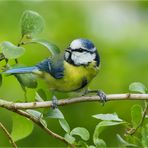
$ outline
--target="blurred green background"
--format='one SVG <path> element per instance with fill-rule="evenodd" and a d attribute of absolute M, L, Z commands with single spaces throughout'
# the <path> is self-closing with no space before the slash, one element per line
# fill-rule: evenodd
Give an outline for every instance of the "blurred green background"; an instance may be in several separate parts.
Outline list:
<path fill-rule="evenodd" d="M 101 69 L 99 75 L 94 79 L 90 85 L 90 89 L 101 89 L 108 94 L 113 93 L 124 93 L 128 92 L 128 87 L 130 83 L 137 81 L 141 82 L 148 86 L 148 79 L 147 81 L 148 72 L 148 2 L 120 1 L 121 2 L 111 1 L 45 1 L 41 0 L 35 1 L 25 1 L 22 0 L 18 1 L 0 1 L 0 42 L 5 41 L 10 41 L 17 45 L 20 38 L 20 18 L 24 10 L 32 10 L 37 12 L 44 17 L 46 25 L 42 34 L 38 35 L 38 38 L 46 39 L 58 45 L 62 49 L 66 48 L 74 38 L 86 38 L 92 40 L 98 49 L 101 57 Z M 96 125 L 98 121 L 90 116 L 94 114 L 103 113 L 118 113 L 119 117 L 128 121 L 130 121 L 130 109 L 132 105 L 141 102 L 135 101 L 115 101 L 106 103 L 104 107 L 97 102 L 89 103 L 76 104 L 60 107 L 72 129 L 73 128 L 78 126 L 87 128 L 91 134 L 91 138 Z M 38 127 L 36 125 L 31 135 L 24 139 L 17 142 L 17 145 L 23 147 L 28 146 L 32 147 L 47 146 L 66 146 L 58 140 L 48 135 Z M 16 79 L 13 77 L 4 77 L 2 86 L 0 89 L 0 98 L 16 101 L 21 99 L 24 100 L 24 93 Z M 37 63 L 48 56 L 49 54 L 48 50 L 38 45 L 26 45 L 26 53 L 19 59 L 20 63 L 28 65 L 33 65 Z M 102 133 L 102 137 L 107 142 L 108 146 L 116 146 L 118 145 L 116 137 L 116 133 L 123 133 L 123 127 L 118 126 L 116 127 L 110 127 Z M 11 131 L 12 121 L 10 117 L 11 113 L 9 111 L 0 108 L 0 120 L 5 124 L 9 131 Z M 61 128 L 56 120 L 50 119 L 48 123 L 49 128 L 63 136 L 64 132 Z M 0 147 L 4 147 L 11 146 L 3 132 L 0 131 Z M 34 99 L 35 94 L 33 90 L 28 89 L 28 97 Z M 46 90 L 48 89 L 42 81 L 38 88 L 42 87 Z M 64 98 L 68 94 L 59 94 L 59 98 Z M 92 144 L 92 140 L 88 143 Z"/>

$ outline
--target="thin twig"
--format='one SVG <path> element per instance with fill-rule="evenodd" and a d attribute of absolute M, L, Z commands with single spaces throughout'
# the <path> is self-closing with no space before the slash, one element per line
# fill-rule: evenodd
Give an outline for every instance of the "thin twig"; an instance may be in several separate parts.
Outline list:
<path fill-rule="evenodd" d="M 47 133 L 52 136 L 60 140 L 70 146 L 73 147 L 73 145 L 69 144 L 63 137 L 57 134 L 50 130 L 40 122 L 40 120 L 31 115 L 26 112 L 22 110 L 14 109 L 7 107 L 9 108 L 5 108 L 7 109 L 21 115 L 29 119 L 39 126 L 41 128 Z"/>
<path fill-rule="evenodd" d="M 0 122 L 0 128 L 4 131 L 10 142 L 14 148 L 17 148 L 17 146 L 13 140 L 10 134 L 3 124 Z"/>
<path fill-rule="evenodd" d="M 52 106 L 52 101 L 36 102 L 20 103 L 16 103 L 0 99 L 0 107 L 6 108 L 9 107 L 7 108 L 18 109 L 29 109 L 34 108 L 32 109 L 39 108 L 48 108 Z M 126 93 L 128 94 L 113 94 L 107 95 L 107 102 L 110 101 L 115 101 L 119 100 L 117 101 L 124 100 L 148 100 L 148 94 L 132 94 Z M 80 97 L 72 98 L 62 99 L 57 101 L 57 104 L 58 106 L 62 106 L 76 103 L 85 102 L 89 102 L 100 101 L 100 100 L 99 96 L 82 96 Z"/>

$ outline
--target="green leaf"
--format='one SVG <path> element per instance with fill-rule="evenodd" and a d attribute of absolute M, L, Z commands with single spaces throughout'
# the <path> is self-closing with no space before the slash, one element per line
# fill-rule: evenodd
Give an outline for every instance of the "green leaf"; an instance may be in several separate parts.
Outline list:
<path fill-rule="evenodd" d="M 39 92 L 35 92 L 35 100 L 39 102 L 43 102 L 44 101 L 38 93 Z"/>
<path fill-rule="evenodd" d="M 64 137 L 64 138 L 68 143 L 73 144 L 74 144 L 75 140 L 75 138 L 67 133 L 66 133 Z"/>
<path fill-rule="evenodd" d="M 64 119 L 59 119 L 59 122 L 61 126 L 64 130 L 65 132 L 70 133 L 70 127 L 66 120 Z"/>
<path fill-rule="evenodd" d="M 29 120 L 26 118 L 16 114 L 13 114 L 12 119 L 13 124 L 12 129 L 11 135 L 13 140 L 16 141 L 20 140 L 26 137 L 31 134 L 31 133 L 33 129 L 33 123 Z"/>
<path fill-rule="evenodd" d="M 43 118 L 43 114 L 40 112 L 35 110 L 29 109 L 28 109 L 25 111 L 37 119 L 41 121 L 39 122 L 43 123 L 41 124 L 45 126 L 43 127 L 47 127 L 47 123 L 46 122 Z"/>
<path fill-rule="evenodd" d="M 103 120 L 107 120 L 110 121 L 108 120 L 117 121 L 122 121 L 124 120 L 120 119 L 116 113 L 112 114 L 99 114 L 91 116 L 97 119 Z"/>
<path fill-rule="evenodd" d="M 77 127 L 73 129 L 70 133 L 70 135 L 76 135 L 80 136 L 83 140 L 87 141 L 90 137 L 90 135 L 87 129 L 86 129 L 82 127 Z"/>
<path fill-rule="evenodd" d="M 31 73 L 24 73 L 22 74 L 14 74 L 14 75 L 17 79 L 22 87 L 22 88 L 26 87 L 31 88 L 36 88 L 37 86 L 37 80 L 35 75 Z M 12 69 L 14 68 L 18 68 L 27 67 L 25 65 L 21 64 L 17 64 L 13 66 Z"/>
<path fill-rule="evenodd" d="M 146 148 L 148 147 L 148 124 L 147 124 L 143 127 L 142 128 L 141 132 L 142 138 L 141 142 L 143 147 Z"/>
<path fill-rule="evenodd" d="M 94 132 L 93 137 L 94 144 L 98 147 L 106 147 L 106 145 L 105 141 L 99 138 L 99 136 L 102 131 L 105 127 L 117 125 L 125 123 L 126 122 L 122 122 L 110 121 L 101 121 L 96 127 Z"/>
<path fill-rule="evenodd" d="M 43 31 L 44 27 L 44 19 L 36 12 L 30 10 L 26 10 L 23 14 L 21 18 L 21 30 L 22 36 L 27 35 L 31 35 L 39 33 Z"/>
<path fill-rule="evenodd" d="M 145 92 L 146 94 L 147 88 L 145 87 L 146 86 L 139 82 L 135 82 L 131 84 L 130 83 L 129 89 L 131 92 L 135 92 L 144 94 Z"/>
<path fill-rule="evenodd" d="M 128 143 L 133 143 L 131 144 L 138 145 L 140 147 L 142 147 L 141 142 L 141 136 L 134 135 L 136 136 L 128 134 L 124 136 L 126 136 L 126 141 L 128 141 Z"/>
<path fill-rule="evenodd" d="M 51 107 L 48 113 L 48 116 L 46 117 L 50 118 L 63 119 L 64 119 L 64 116 L 62 112 L 57 108 L 54 109 L 52 108 Z"/>
<path fill-rule="evenodd" d="M 88 146 L 86 142 L 80 140 L 80 141 L 77 142 L 76 146 L 79 148 L 90 148 L 90 146 Z M 91 147 L 94 148 L 96 147 Z"/>
<path fill-rule="evenodd" d="M 47 97 L 45 91 L 42 89 L 38 89 L 37 92 L 40 97 L 44 100 L 47 100 Z"/>
<path fill-rule="evenodd" d="M 40 44 L 45 47 L 50 51 L 52 55 L 56 55 L 60 53 L 60 49 L 54 44 L 46 40 L 40 39 L 34 39 L 29 43 L 36 43 Z"/>
<path fill-rule="evenodd" d="M 16 74 L 14 75 L 17 79 L 23 88 L 25 87 L 32 88 L 36 88 L 37 86 L 36 76 L 34 74 L 30 73 L 27 73 L 23 74 Z"/>
<path fill-rule="evenodd" d="M 97 138 L 96 138 L 94 142 L 94 143 L 96 146 L 96 148 L 101 147 L 99 148 L 106 147 L 107 147 L 105 141 L 103 139 Z"/>
<path fill-rule="evenodd" d="M 18 58 L 24 54 L 25 53 L 25 49 L 22 47 L 18 47 L 11 43 L 11 42 L 6 41 L 1 44 L 2 51 L 5 57 L 5 58 L 10 59 L 14 59 Z"/>
<path fill-rule="evenodd" d="M 131 115 L 133 127 L 136 128 L 139 124 L 141 122 L 143 111 L 141 106 L 137 104 L 135 105 L 131 108 Z"/>
<path fill-rule="evenodd" d="M 41 112 L 35 110 L 29 109 L 28 109 L 25 111 L 34 117 L 38 119 L 42 118 L 43 116 Z"/>
<path fill-rule="evenodd" d="M 117 133 L 117 138 L 120 143 L 124 146 L 129 147 L 137 147 L 137 145 L 130 143 L 126 141 L 118 134 Z"/>

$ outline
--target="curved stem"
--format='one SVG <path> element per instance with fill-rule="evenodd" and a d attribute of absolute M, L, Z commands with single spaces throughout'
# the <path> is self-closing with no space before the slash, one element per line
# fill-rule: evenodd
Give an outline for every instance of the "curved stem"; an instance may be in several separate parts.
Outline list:
<path fill-rule="evenodd" d="M 14 109 L 10 108 L 6 108 L 9 110 L 21 115 L 31 120 L 32 121 L 45 131 L 45 132 L 54 137 L 65 143 L 71 147 L 73 147 L 73 145 L 72 145 L 66 141 L 63 137 L 57 134 L 50 130 L 40 122 L 40 120 L 34 117 L 26 112 L 22 110 Z"/>
<path fill-rule="evenodd" d="M 17 147 L 10 134 L 2 123 L 0 121 L 0 127 L 4 132 L 8 138 L 10 142 L 14 148 L 18 148 Z"/>

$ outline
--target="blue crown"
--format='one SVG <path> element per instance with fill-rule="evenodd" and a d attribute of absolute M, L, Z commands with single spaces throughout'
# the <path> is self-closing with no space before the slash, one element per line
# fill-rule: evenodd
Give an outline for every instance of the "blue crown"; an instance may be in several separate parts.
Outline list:
<path fill-rule="evenodd" d="M 93 43 L 89 40 L 80 38 L 81 39 L 76 39 L 71 42 L 70 46 L 72 50 L 81 49 L 82 49 L 92 52 L 96 51 L 96 49 Z"/>
<path fill-rule="evenodd" d="M 84 48 L 90 49 L 90 50 L 94 48 L 94 44 L 89 40 L 85 39 L 78 39 L 83 43 L 81 44 L 85 47 Z"/>

